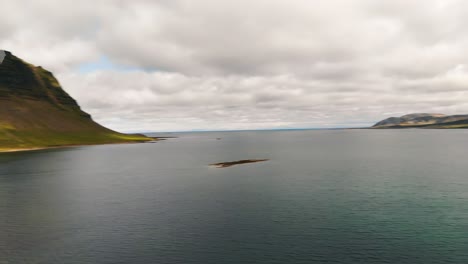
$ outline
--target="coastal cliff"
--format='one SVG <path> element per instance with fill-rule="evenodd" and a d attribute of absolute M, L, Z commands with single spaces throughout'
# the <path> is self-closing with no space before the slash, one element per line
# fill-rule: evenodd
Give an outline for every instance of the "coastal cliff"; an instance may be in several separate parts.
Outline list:
<path fill-rule="evenodd" d="M 76 101 L 67 93 L 63 89 L 52 73 L 40 67 L 29 64 L 7 51 L 0 51 L 2 59 L 0 61 L 0 151 L 75 145 L 101 144 L 149 141 L 153 139 L 140 135 L 129 135 L 116 132 L 106 128 L 93 121 L 90 115 L 82 110 Z"/>

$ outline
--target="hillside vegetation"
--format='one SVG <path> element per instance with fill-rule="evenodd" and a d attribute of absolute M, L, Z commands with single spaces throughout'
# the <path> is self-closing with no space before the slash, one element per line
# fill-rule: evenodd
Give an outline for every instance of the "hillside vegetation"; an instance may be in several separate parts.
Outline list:
<path fill-rule="evenodd" d="M 93 121 L 90 115 L 84 112 L 73 98 L 64 91 L 52 73 L 40 67 L 34 66 L 14 56 L 9 52 L 5 52 L 5 57 L 0 66 L 0 151 L 15 149 L 20 149 L 75 145 L 139 142 L 149 141 L 153 139 L 140 135 L 131 135 L 119 133 L 106 128 Z"/>

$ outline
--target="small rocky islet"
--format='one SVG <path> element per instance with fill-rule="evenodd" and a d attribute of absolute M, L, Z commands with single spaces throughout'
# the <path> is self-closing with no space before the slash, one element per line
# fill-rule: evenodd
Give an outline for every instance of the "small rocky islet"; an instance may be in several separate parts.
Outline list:
<path fill-rule="evenodd" d="M 209 165 L 218 168 L 225 168 L 230 167 L 235 165 L 239 165 L 253 163 L 268 161 L 270 159 L 244 159 L 246 160 L 242 160 L 227 162 L 223 162 L 211 164 Z"/>

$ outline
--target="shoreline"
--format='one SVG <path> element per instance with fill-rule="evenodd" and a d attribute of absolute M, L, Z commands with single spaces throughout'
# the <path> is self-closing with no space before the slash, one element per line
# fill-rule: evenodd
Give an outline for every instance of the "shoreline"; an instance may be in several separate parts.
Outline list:
<path fill-rule="evenodd" d="M 36 148 L 21 148 L 5 149 L 0 149 L 0 153 L 5 153 L 22 152 L 30 151 L 41 150 L 50 148 L 54 148 L 52 147 L 40 147 Z"/>
<path fill-rule="evenodd" d="M 92 146 L 105 145 L 124 144 L 128 144 L 149 143 L 153 143 L 158 141 L 165 140 L 164 138 L 160 138 L 152 137 L 153 140 L 149 141 L 141 142 L 134 141 L 136 142 L 127 142 L 107 143 L 87 144 L 75 144 L 71 145 L 51 146 L 40 147 L 22 148 L 21 148 L 0 149 L 0 154 L 5 153 L 27 152 L 32 151 L 44 150 L 48 149 L 69 148 L 77 147 Z"/>

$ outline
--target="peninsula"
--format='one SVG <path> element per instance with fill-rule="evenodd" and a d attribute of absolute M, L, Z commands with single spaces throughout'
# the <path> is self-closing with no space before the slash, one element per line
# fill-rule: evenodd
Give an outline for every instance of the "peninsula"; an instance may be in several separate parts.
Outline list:
<path fill-rule="evenodd" d="M 399 117 L 391 117 L 378 122 L 370 128 L 377 129 L 391 129 L 414 128 L 424 128 L 445 129 L 468 128 L 468 115 L 449 115 L 430 113 L 417 113 L 413 114 L 410 114 Z"/>
<path fill-rule="evenodd" d="M 0 51 L 0 152 L 64 146 L 125 143 L 153 141 L 155 139 L 140 135 L 122 134 L 104 127 L 94 121 L 89 114 L 83 111 L 75 100 L 67 93 L 63 89 L 52 73 L 39 66 L 37 67 L 26 62 L 7 51 Z"/>

